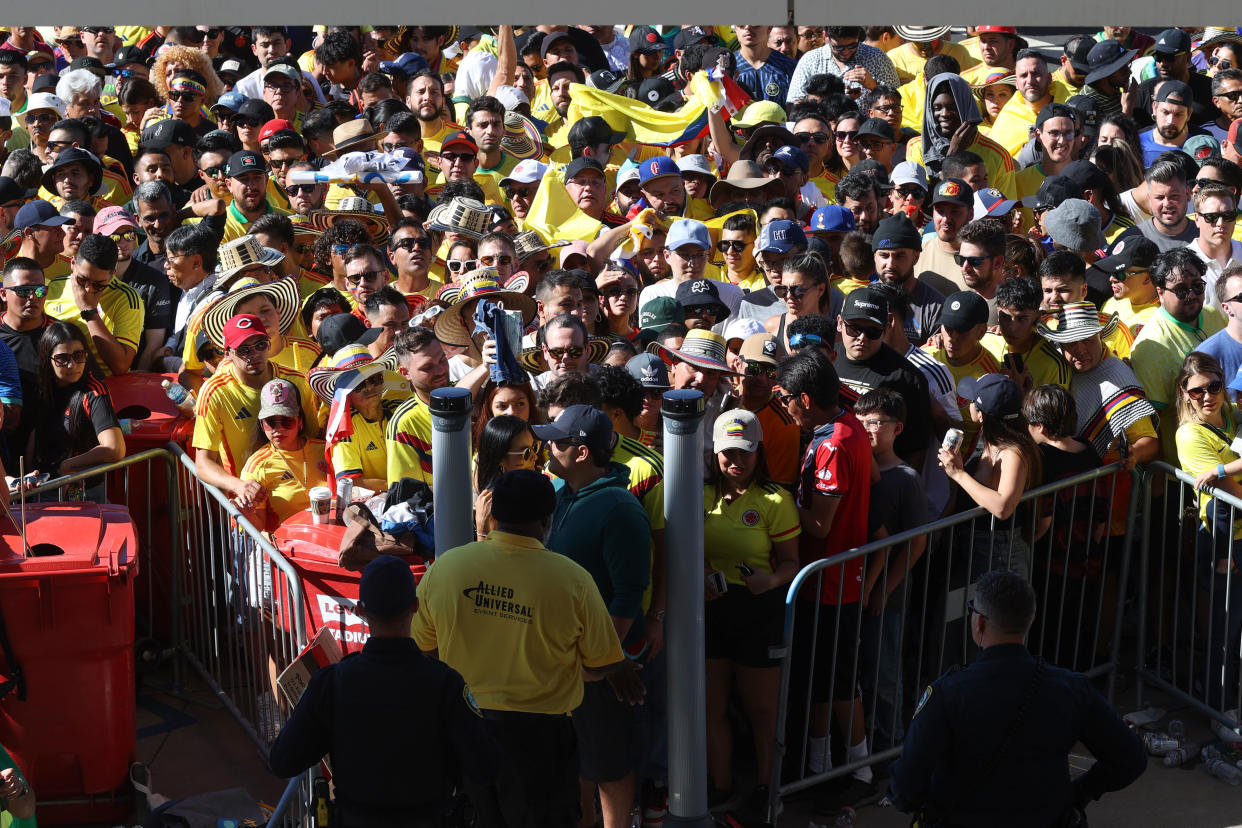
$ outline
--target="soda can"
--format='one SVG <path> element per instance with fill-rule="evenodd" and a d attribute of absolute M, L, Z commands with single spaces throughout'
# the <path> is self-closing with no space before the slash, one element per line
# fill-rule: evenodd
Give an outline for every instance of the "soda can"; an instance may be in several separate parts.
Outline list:
<path fill-rule="evenodd" d="M 336 523 L 340 524 L 344 524 L 344 514 L 347 507 L 352 503 L 353 485 L 353 480 L 350 478 L 342 478 L 337 481 L 337 496 Z"/>
<path fill-rule="evenodd" d="M 957 428 L 951 428 L 947 430 L 942 442 L 942 448 L 954 451 L 958 450 L 964 441 L 964 431 Z"/>

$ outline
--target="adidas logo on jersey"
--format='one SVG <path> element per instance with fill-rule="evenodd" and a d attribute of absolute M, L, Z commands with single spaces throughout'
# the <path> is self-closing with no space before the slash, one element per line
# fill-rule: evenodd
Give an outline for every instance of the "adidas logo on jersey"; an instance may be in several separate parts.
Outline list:
<path fill-rule="evenodd" d="M 377 451 L 379 450 L 374 441 L 370 441 L 367 446 L 365 450 L 368 451 Z"/>
<path fill-rule="evenodd" d="M 234 420 L 242 420 L 250 418 L 252 415 L 244 405 L 238 412 L 235 416 Z"/>

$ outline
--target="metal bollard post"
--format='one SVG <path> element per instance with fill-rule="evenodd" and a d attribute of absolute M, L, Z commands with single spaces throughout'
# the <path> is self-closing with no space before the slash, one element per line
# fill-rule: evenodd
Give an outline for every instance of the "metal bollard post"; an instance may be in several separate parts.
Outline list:
<path fill-rule="evenodd" d="M 668 602 L 665 646 L 668 654 L 669 806 L 667 825 L 707 828 L 713 825 L 707 800 L 703 560 L 703 438 L 701 427 L 706 404 L 701 392 L 693 390 L 666 391 L 663 398 L 666 537 L 668 580 Z"/>
<path fill-rule="evenodd" d="M 429 407 L 433 424 L 432 449 L 435 547 L 437 556 L 447 550 L 470 542 L 475 538 L 472 511 L 473 501 L 470 474 L 471 465 L 469 424 L 472 405 L 472 394 L 466 389 L 449 387 L 432 391 Z"/>

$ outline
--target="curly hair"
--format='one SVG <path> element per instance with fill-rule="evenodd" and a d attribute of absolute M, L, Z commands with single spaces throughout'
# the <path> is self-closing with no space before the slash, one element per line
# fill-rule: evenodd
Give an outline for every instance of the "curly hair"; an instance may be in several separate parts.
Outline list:
<path fill-rule="evenodd" d="M 172 64 L 199 72 L 206 79 L 207 93 L 203 106 L 209 109 L 224 92 L 223 84 L 213 69 L 211 60 L 203 50 L 175 44 L 163 48 L 151 67 L 150 74 L 150 82 L 155 88 L 162 102 L 168 102 L 168 90 L 167 67 Z"/>
<path fill-rule="evenodd" d="M 314 270 L 325 275 L 332 275 L 331 250 L 334 245 L 344 244 L 350 247 L 360 244 L 370 244 L 371 236 L 363 223 L 350 219 L 342 219 L 337 221 L 316 239 L 313 246 Z"/>

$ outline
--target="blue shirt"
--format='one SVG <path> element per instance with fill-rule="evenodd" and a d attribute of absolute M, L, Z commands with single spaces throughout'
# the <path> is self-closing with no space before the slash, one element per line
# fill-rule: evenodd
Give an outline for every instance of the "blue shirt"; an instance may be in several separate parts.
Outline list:
<path fill-rule="evenodd" d="M 778 51 L 772 50 L 764 64 L 758 68 L 753 67 L 738 50 L 735 54 L 737 65 L 736 81 L 748 89 L 756 100 L 765 100 L 774 101 L 784 108 L 791 79 L 797 64 L 793 59 Z"/>
<path fill-rule="evenodd" d="M 1222 329 L 1209 337 L 1195 348 L 1196 352 L 1208 354 L 1216 359 L 1221 365 L 1224 377 L 1227 384 L 1233 381 L 1242 362 L 1242 345 L 1230 335 L 1226 329 Z"/>
<path fill-rule="evenodd" d="M 1156 161 L 1160 154 L 1169 150 L 1181 150 L 1181 147 L 1155 143 L 1154 137 L 1154 127 L 1149 127 L 1139 133 L 1140 143 L 1143 155 L 1143 167 L 1149 167 Z M 1202 130 L 1197 127 L 1189 127 L 1187 134 L 1187 138 L 1202 134 Z"/>

